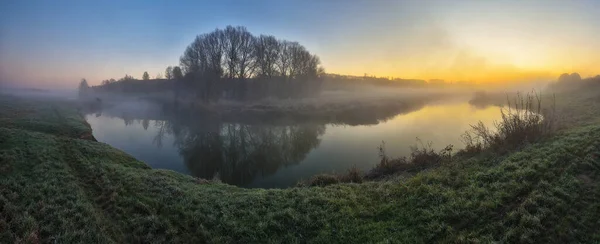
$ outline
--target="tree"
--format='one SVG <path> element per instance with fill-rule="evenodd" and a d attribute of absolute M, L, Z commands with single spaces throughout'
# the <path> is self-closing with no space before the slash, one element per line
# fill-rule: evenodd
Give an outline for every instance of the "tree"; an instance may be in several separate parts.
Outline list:
<path fill-rule="evenodd" d="M 317 70 L 317 74 L 319 78 L 321 78 L 325 77 L 326 73 L 326 71 L 324 67 L 322 66 L 320 66 Z"/>
<path fill-rule="evenodd" d="M 175 80 L 175 85 L 174 87 L 175 91 L 174 93 L 176 103 L 180 95 L 180 91 L 182 88 L 183 75 L 181 70 L 179 66 L 172 67 L 170 66 L 169 65 L 168 69 L 171 68 L 171 78 Z"/>
<path fill-rule="evenodd" d="M 570 77 L 569 75 L 571 81 L 581 81 L 581 76 L 577 73 L 572 73 L 571 75 L 570 73 Z"/>
<path fill-rule="evenodd" d="M 240 34 L 240 40 L 238 68 L 239 72 L 237 76 L 241 79 L 246 79 L 252 77 L 255 70 L 255 57 L 253 56 L 254 52 L 254 48 L 256 39 L 249 31 L 247 31 L 245 27 L 238 27 Z"/>
<path fill-rule="evenodd" d="M 560 75 L 558 79 L 559 82 L 567 82 L 570 78 L 569 74 L 568 73 L 564 73 Z"/>
<path fill-rule="evenodd" d="M 168 81 L 169 80 L 173 79 L 173 68 L 172 66 L 168 66 L 165 71 L 165 77 Z"/>
<path fill-rule="evenodd" d="M 276 65 L 280 54 L 280 44 L 276 38 L 273 36 L 260 35 L 255 41 L 254 54 L 256 61 L 256 75 L 259 77 L 265 77 L 270 78 L 278 74 Z"/>
<path fill-rule="evenodd" d="M 155 77 L 155 79 L 163 79 L 163 77 L 161 73 L 158 73 Z"/>
<path fill-rule="evenodd" d="M 284 40 L 279 42 L 279 53 L 278 58 L 276 64 L 277 64 L 278 72 L 282 77 L 286 77 L 289 75 L 290 63 L 291 54 L 291 50 L 290 46 L 293 44 L 291 42 Z"/>
<path fill-rule="evenodd" d="M 149 126 L 149 121 L 148 119 L 144 119 L 142 122 L 142 123 L 144 130 L 148 130 L 147 129 Z"/>
<path fill-rule="evenodd" d="M 149 80 L 150 76 L 149 76 L 148 72 L 144 72 L 142 78 L 144 80 Z"/>
<path fill-rule="evenodd" d="M 253 68 L 253 52 L 255 39 L 249 31 L 245 27 L 239 26 L 235 27 L 227 26 L 220 37 L 223 44 L 223 51 L 225 55 L 225 63 L 226 61 L 225 73 L 228 78 L 238 78 L 243 79 L 247 78 L 251 75 Z"/>
<path fill-rule="evenodd" d="M 183 74 L 181 68 L 178 66 L 176 66 L 172 68 L 172 78 L 176 80 L 179 80 L 183 78 Z"/>
<path fill-rule="evenodd" d="M 225 59 L 226 64 L 225 71 L 226 76 L 230 79 L 234 78 L 237 74 L 237 64 L 239 59 L 240 59 L 238 51 L 240 47 L 240 34 L 237 28 L 231 26 L 227 26 L 223 32 L 222 40 L 224 49 Z"/>
<path fill-rule="evenodd" d="M 84 77 L 84 79 L 81 79 L 78 89 L 80 99 L 81 98 L 85 97 L 89 91 L 89 86 L 87 81 Z"/>
<path fill-rule="evenodd" d="M 573 73 L 569 75 L 568 73 L 565 73 L 561 75 L 558 80 L 560 82 L 574 82 L 581 81 L 581 76 L 577 73 Z"/>

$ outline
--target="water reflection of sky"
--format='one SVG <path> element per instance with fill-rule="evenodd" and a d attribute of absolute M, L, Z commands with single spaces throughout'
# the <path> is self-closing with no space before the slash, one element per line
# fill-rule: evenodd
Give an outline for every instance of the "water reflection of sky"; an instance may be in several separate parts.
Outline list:
<path fill-rule="evenodd" d="M 479 120 L 490 126 L 500 117 L 500 109 L 496 107 L 477 109 L 465 103 L 453 103 L 427 106 L 417 111 L 399 115 L 375 125 L 350 126 L 346 125 L 326 125 L 322 134 L 313 132 L 314 126 L 302 126 L 286 128 L 271 128 L 267 126 L 250 127 L 248 136 L 265 136 L 260 147 L 264 145 L 271 133 L 278 133 L 282 131 L 297 130 L 295 135 L 279 137 L 278 143 L 290 143 L 290 146 L 280 145 L 269 146 L 274 149 L 261 150 L 248 145 L 239 150 L 250 150 L 249 154 L 252 160 L 239 160 L 223 168 L 228 170 L 233 177 L 246 177 L 250 176 L 254 179 L 244 179 L 243 183 L 238 182 L 241 186 L 269 188 L 293 186 L 298 180 L 308 178 L 315 174 L 329 172 L 343 172 L 354 165 L 366 171 L 379 161 L 377 148 L 384 140 L 387 154 L 393 157 L 410 155 L 410 145 L 415 145 L 417 136 L 424 142 L 431 141 L 437 150 L 453 143 L 455 149 L 461 148 L 460 135 Z M 181 142 L 175 146 L 176 137 L 166 132 L 162 139 L 161 147 L 157 147 L 157 136 L 161 129 L 162 121 L 127 120 L 127 127 L 124 119 L 116 117 L 87 115 L 86 118 L 92 127 L 95 136 L 99 141 L 107 143 L 128 153 L 155 168 L 163 168 L 194 175 L 199 173 L 193 171 L 201 170 L 206 166 L 190 169 L 191 160 L 198 160 L 203 155 L 196 155 L 192 157 L 184 157 L 180 152 Z M 306 155 L 299 162 L 286 164 L 265 166 L 257 162 L 256 158 L 267 161 L 271 158 L 288 157 L 289 150 Z M 238 174 L 230 171 L 245 170 L 253 165 L 261 165 L 268 168 L 249 173 Z M 224 138 L 214 145 L 223 145 L 232 138 Z M 277 156 L 265 155 L 258 156 L 254 154 L 265 152 L 282 155 Z M 308 140 L 309 147 L 302 147 L 303 140 Z M 250 166 L 237 165 L 244 162 L 253 162 Z M 226 126 L 222 125 L 219 133 L 223 134 Z M 266 162 L 265 164 L 281 164 L 278 162 Z M 195 147 L 187 148 L 188 152 Z M 285 151 L 279 153 L 278 148 Z M 146 122 L 147 128 L 143 129 Z M 207 150 L 206 146 L 201 150 Z"/>
<path fill-rule="evenodd" d="M 143 120 L 137 120 L 126 126 L 123 119 L 116 117 L 87 115 L 86 119 L 91 126 L 93 130 L 94 137 L 99 141 L 107 143 L 114 147 L 124 151 L 154 168 L 168 169 L 188 174 L 189 172 L 178 152 L 178 148 L 173 144 L 174 140 L 172 136 L 167 134 L 162 139 L 162 147 L 157 147 L 155 140 L 160 127 L 156 125 L 156 121 L 152 120 L 148 121 L 148 127 L 144 130 Z"/>

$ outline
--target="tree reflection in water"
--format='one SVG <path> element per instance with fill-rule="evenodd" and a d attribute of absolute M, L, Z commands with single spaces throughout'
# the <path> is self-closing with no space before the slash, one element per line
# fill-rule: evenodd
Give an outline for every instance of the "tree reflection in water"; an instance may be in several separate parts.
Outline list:
<path fill-rule="evenodd" d="M 154 144 L 158 147 L 162 146 L 162 139 L 166 133 L 173 135 L 175 144 L 184 160 L 187 167 L 193 176 L 210 180 L 216 176 L 224 182 L 236 185 L 245 185 L 251 183 L 256 176 L 264 177 L 273 174 L 282 167 L 296 164 L 303 160 L 310 151 L 318 146 L 320 142 L 320 137 L 325 131 L 325 126 L 313 124 L 285 125 L 254 125 L 230 123 L 222 123 L 217 119 L 209 117 L 195 120 L 180 120 L 156 121 L 157 133 L 154 139 Z"/>

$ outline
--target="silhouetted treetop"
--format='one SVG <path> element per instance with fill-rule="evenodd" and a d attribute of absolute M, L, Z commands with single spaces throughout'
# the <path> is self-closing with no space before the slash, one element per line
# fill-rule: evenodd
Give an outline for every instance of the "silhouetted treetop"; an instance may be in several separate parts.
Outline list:
<path fill-rule="evenodd" d="M 581 81 L 581 76 L 577 73 L 567 74 L 569 73 L 565 73 L 561 75 L 560 74 L 558 81 L 561 82 L 574 82 Z"/>
<path fill-rule="evenodd" d="M 573 73 L 570 75 L 570 79 L 574 81 L 581 81 L 582 78 L 581 77 L 578 73 Z"/>
<path fill-rule="evenodd" d="M 132 81 L 136 79 L 134 77 L 129 75 L 125 75 L 124 77 L 119 79 L 118 81 Z"/>
<path fill-rule="evenodd" d="M 80 98 L 85 96 L 87 92 L 88 92 L 90 88 L 88 83 L 86 79 L 81 79 L 81 80 L 78 87 L 79 96 Z"/>
<path fill-rule="evenodd" d="M 173 79 L 173 68 L 172 66 L 168 66 L 165 71 L 165 77 L 168 81 L 169 80 Z"/>
<path fill-rule="evenodd" d="M 320 59 L 297 42 L 293 42 L 277 39 L 273 36 L 261 35 L 257 37 L 251 34 L 245 27 L 239 26 L 235 27 L 227 26 L 224 30 L 217 29 L 212 32 L 198 35 L 195 39 L 186 49 L 180 59 L 180 65 L 184 75 L 192 74 L 196 76 L 235 79 L 244 79 L 256 77 L 280 77 L 292 79 L 303 78 L 315 78 L 319 72 Z"/>
<path fill-rule="evenodd" d="M 178 80 L 183 78 L 183 74 L 181 68 L 178 66 L 174 66 L 172 69 L 172 79 L 174 79 Z"/>

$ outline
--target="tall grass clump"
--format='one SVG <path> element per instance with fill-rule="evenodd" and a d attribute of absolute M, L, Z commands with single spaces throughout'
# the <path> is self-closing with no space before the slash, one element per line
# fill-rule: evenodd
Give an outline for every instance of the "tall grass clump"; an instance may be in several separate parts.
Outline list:
<path fill-rule="evenodd" d="M 322 174 L 316 175 L 312 177 L 307 180 L 303 180 L 299 181 L 296 185 L 298 187 L 305 187 L 324 186 L 341 183 L 362 183 L 364 176 L 360 169 L 354 166 L 348 169 L 346 173 L 338 174 L 332 173 L 334 174 Z"/>
<path fill-rule="evenodd" d="M 449 145 L 437 152 L 432 146 L 432 142 L 424 143 L 417 137 L 417 144 L 410 147 L 411 153 L 409 157 L 389 158 L 387 155 L 384 141 L 378 148 L 379 152 L 380 162 L 364 176 L 365 179 L 370 180 L 380 179 L 384 177 L 401 173 L 409 173 L 416 172 L 437 166 L 446 161 L 452 161 L 452 155 L 453 145 Z"/>
<path fill-rule="evenodd" d="M 556 118 L 555 97 L 552 95 L 552 104 L 546 108 L 542 104 L 542 95 L 534 91 L 523 96 L 519 93 L 511 100 L 507 95 L 507 106 L 501 109 L 501 120 L 494 123 L 494 128 L 490 129 L 480 121 L 476 125 L 471 125 L 471 129 L 462 135 L 462 140 L 466 146 L 463 152 L 477 152 L 486 149 L 491 149 L 495 151 L 504 151 L 517 148 L 523 145 L 537 141 L 552 133 L 556 126 Z"/>

